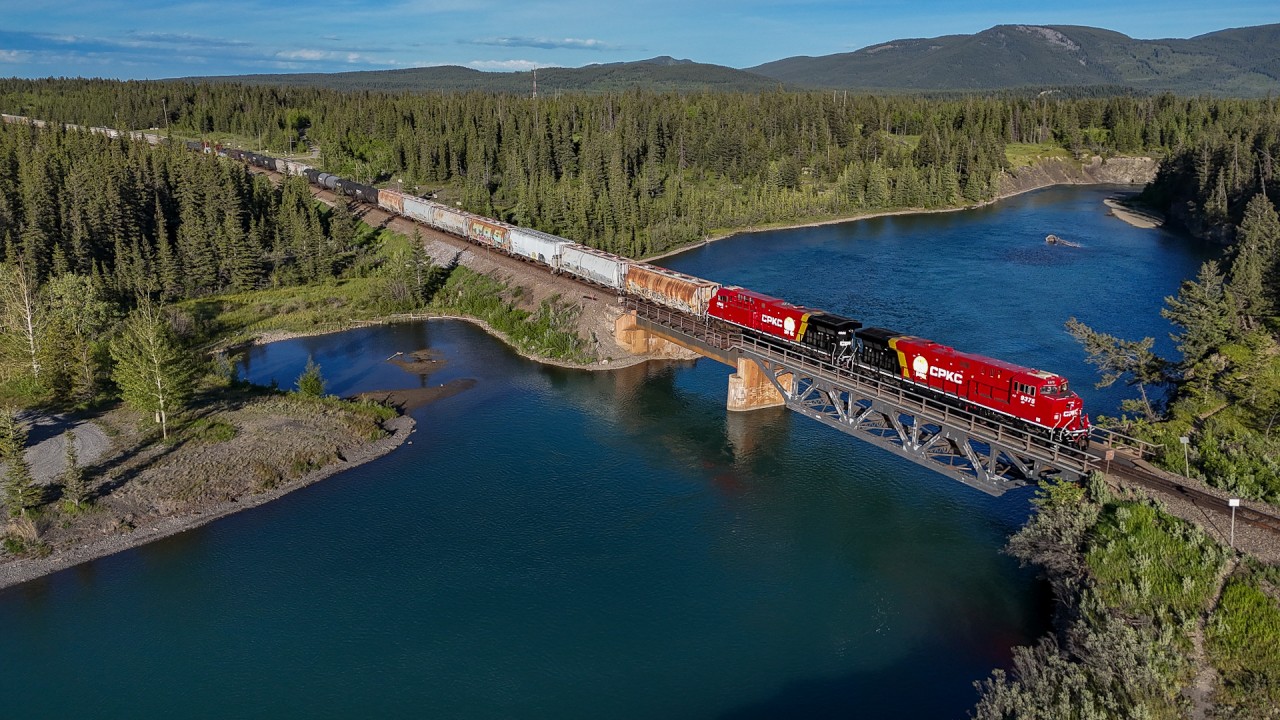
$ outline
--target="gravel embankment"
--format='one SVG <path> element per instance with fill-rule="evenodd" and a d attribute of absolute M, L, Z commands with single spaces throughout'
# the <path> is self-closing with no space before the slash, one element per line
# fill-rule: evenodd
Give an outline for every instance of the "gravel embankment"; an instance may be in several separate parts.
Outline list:
<path fill-rule="evenodd" d="M 291 492 L 387 454 L 405 442 L 415 426 L 414 419 L 401 415 L 383 424 L 390 434 L 375 442 L 343 448 L 341 459 L 294 480 L 284 482 L 267 491 L 235 497 L 217 502 L 197 505 L 189 511 L 161 517 L 141 523 L 132 530 L 108 535 L 99 539 L 81 543 L 40 558 L 11 559 L 0 565 L 0 588 L 18 584 L 91 560 L 132 548 L 200 526 L 227 515 L 267 503 Z"/>

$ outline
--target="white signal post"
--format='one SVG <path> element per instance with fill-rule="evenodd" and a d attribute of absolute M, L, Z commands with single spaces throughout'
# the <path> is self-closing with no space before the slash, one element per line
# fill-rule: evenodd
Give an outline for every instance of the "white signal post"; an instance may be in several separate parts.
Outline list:
<path fill-rule="evenodd" d="M 1230 547 L 1234 550 L 1234 534 L 1236 509 L 1240 504 L 1240 498 L 1231 498 L 1228 501 L 1231 511 Z"/>
<path fill-rule="evenodd" d="M 1189 467 L 1189 456 L 1188 451 L 1189 441 L 1189 437 L 1185 436 L 1179 437 L 1179 441 L 1182 445 L 1184 449 L 1184 469 L 1186 477 L 1190 478 Z"/>

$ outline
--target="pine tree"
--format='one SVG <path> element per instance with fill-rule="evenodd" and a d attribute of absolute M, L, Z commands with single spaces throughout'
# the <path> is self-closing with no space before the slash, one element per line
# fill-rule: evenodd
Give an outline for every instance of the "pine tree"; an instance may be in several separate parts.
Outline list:
<path fill-rule="evenodd" d="M 27 429 L 17 416 L 18 411 L 13 408 L 0 408 L 0 461 L 6 465 L 6 471 L 3 487 L 5 502 L 11 517 L 27 517 L 31 511 L 39 507 L 43 498 L 43 489 L 36 485 L 32 476 L 30 465 L 25 456 L 25 451 L 27 440 Z"/>
<path fill-rule="evenodd" d="M 1161 311 L 1161 315 L 1184 330 L 1181 334 L 1171 336 L 1178 344 L 1178 348 L 1183 356 L 1182 366 L 1184 370 L 1191 368 L 1228 341 L 1231 336 L 1235 321 L 1234 309 L 1225 292 L 1223 278 L 1216 261 L 1207 261 L 1202 265 L 1195 281 L 1184 281 L 1177 296 L 1165 298 L 1166 308 Z"/>
<path fill-rule="evenodd" d="M 65 436 L 65 467 L 61 478 L 63 487 L 62 498 L 71 508 L 80 509 L 89 503 L 91 491 L 85 470 L 79 463 L 76 436 L 73 431 L 66 431 Z"/>
<path fill-rule="evenodd" d="M 1263 193 L 1258 193 L 1248 202 L 1243 220 L 1239 228 L 1237 245 L 1227 288 L 1246 329 L 1250 329 L 1260 320 L 1275 313 L 1280 300 L 1280 221 L 1273 203 Z"/>
<path fill-rule="evenodd" d="M 1085 349 L 1088 362 L 1098 368 L 1102 378 L 1095 386 L 1099 388 L 1108 387 L 1124 377 L 1127 384 L 1138 387 L 1140 395 L 1140 402 L 1123 401 L 1122 408 L 1139 410 L 1148 421 L 1154 421 L 1158 417 L 1147 390 L 1148 386 L 1157 386 L 1167 384 L 1169 380 L 1166 372 L 1167 362 L 1152 352 L 1154 338 L 1147 337 L 1140 341 L 1128 341 L 1094 330 L 1073 317 L 1066 322 L 1067 331 L 1080 342 Z"/>
<path fill-rule="evenodd" d="M 320 366 L 316 364 L 313 357 L 309 355 L 308 360 L 303 372 L 297 379 L 298 392 L 302 395 L 308 397 L 323 397 L 326 384 L 321 374 Z"/>

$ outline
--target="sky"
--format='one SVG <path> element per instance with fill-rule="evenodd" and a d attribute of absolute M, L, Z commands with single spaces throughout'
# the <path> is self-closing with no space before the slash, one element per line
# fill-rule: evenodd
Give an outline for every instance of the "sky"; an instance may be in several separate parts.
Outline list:
<path fill-rule="evenodd" d="M 1085 25 L 1118 31 L 1135 38 L 1185 38 L 1226 28 L 1280 23 L 1280 3 L 1275 0 L 1076 0 L 1053 4 L 1015 0 L 846 0 L 838 3 L 827 0 L 573 0 L 506 2 L 492 0 L 195 0 L 0 0 L 0 77 L 93 77 L 139 79 L 260 73 L 339 72 L 455 64 L 486 71 L 513 71 L 552 66 L 571 67 L 669 56 L 741 69 L 790 56 L 844 53 L 896 39 L 974 33 L 998 24 Z"/>

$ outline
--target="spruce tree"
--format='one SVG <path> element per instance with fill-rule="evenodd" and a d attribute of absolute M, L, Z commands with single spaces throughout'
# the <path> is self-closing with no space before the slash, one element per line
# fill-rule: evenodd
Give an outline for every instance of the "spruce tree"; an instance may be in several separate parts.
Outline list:
<path fill-rule="evenodd" d="M 17 416 L 18 411 L 14 408 L 0 409 L 0 459 L 6 466 L 3 488 L 5 503 L 11 517 L 27 517 L 31 511 L 39 507 L 43 497 L 43 489 L 34 483 L 30 466 L 25 456 L 25 450 L 28 436 L 26 426 Z"/>
<path fill-rule="evenodd" d="M 1264 193 L 1258 193 L 1248 203 L 1239 230 L 1234 259 L 1227 288 L 1247 329 L 1263 318 L 1275 314 L 1280 296 L 1280 287 L 1276 287 L 1280 279 L 1280 219 L 1273 204 Z"/>
<path fill-rule="evenodd" d="M 68 430 L 65 435 L 65 467 L 61 478 L 63 487 L 62 498 L 67 504 L 76 509 L 80 509 L 90 502 L 90 488 L 85 470 L 79 463 L 75 432 Z"/>
<path fill-rule="evenodd" d="M 1228 341 L 1235 325 L 1234 309 L 1225 292 L 1223 278 L 1216 261 L 1208 261 L 1202 264 L 1197 279 L 1184 281 L 1177 296 L 1165 298 L 1166 308 L 1161 311 L 1162 316 L 1179 326 L 1184 331 L 1180 334 L 1171 336 L 1178 344 L 1178 349 L 1183 354 L 1182 368 L 1187 371 Z"/>

